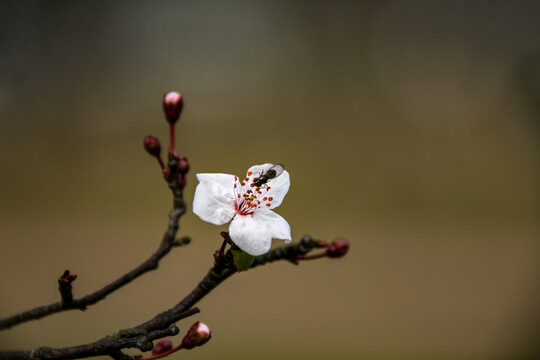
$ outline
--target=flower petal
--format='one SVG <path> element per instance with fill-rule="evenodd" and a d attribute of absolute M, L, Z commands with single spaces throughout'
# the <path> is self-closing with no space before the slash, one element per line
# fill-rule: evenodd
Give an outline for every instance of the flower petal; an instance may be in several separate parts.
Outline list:
<path fill-rule="evenodd" d="M 289 225 L 287 221 L 282 217 L 278 214 L 272 211 L 265 208 L 261 208 L 254 212 L 253 216 L 255 220 L 259 222 L 264 224 L 269 230 L 272 238 L 280 239 L 285 241 L 287 243 L 291 242 L 291 230 Z"/>
<path fill-rule="evenodd" d="M 261 255 L 267 253 L 271 246 L 272 235 L 269 228 L 264 223 L 257 221 L 255 217 L 250 215 L 242 216 L 244 215 L 236 215 L 234 218 L 229 227 L 229 235 L 231 239 L 239 248 L 253 256 Z"/>
<path fill-rule="evenodd" d="M 289 189 L 290 185 L 290 179 L 289 174 L 285 169 L 281 175 L 273 179 L 269 180 L 267 184 L 270 188 L 264 196 L 272 197 L 271 206 L 268 208 L 271 209 L 278 207 L 282 202 Z"/>
<path fill-rule="evenodd" d="M 285 169 L 281 175 L 273 179 L 268 180 L 267 184 L 263 186 L 263 192 L 266 185 L 269 190 L 263 195 L 268 197 L 272 197 L 271 205 L 267 208 L 272 209 L 278 207 L 282 202 L 289 189 L 290 185 L 290 177 L 288 172 Z M 274 164 L 267 163 L 265 164 L 252 166 L 252 167 L 248 169 L 247 174 L 251 173 L 253 174 L 246 177 L 255 178 L 259 177 L 261 173 L 266 173 Z"/>
<path fill-rule="evenodd" d="M 235 182 L 234 175 L 219 173 L 201 173 L 196 175 L 199 182 L 210 186 L 219 185 L 229 193 L 233 198 L 233 186 Z M 223 190 L 219 190 L 220 193 Z"/>
<path fill-rule="evenodd" d="M 197 174 L 197 178 L 200 182 L 197 186 L 194 197 L 193 206 L 193 212 L 203 220 L 216 225 L 221 225 L 230 221 L 235 214 L 234 203 L 233 185 L 235 180 L 233 175 L 223 174 Z"/>

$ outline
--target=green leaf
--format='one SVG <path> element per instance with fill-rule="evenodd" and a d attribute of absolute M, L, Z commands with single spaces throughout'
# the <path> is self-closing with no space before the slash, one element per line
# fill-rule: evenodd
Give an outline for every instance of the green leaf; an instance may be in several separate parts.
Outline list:
<path fill-rule="evenodd" d="M 250 268 L 254 261 L 254 256 L 251 255 L 239 249 L 231 249 L 231 251 L 233 255 L 237 270 L 239 272 L 248 270 Z"/>

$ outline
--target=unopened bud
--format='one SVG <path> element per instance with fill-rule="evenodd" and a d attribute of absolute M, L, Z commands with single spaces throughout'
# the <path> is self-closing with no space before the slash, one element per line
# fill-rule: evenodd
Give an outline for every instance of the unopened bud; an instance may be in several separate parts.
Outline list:
<path fill-rule="evenodd" d="M 172 349 L 173 345 L 172 341 L 169 339 L 161 339 L 155 344 L 153 349 L 152 351 L 152 355 L 159 355 L 167 351 Z"/>
<path fill-rule="evenodd" d="M 198 321 L 192 325 L 188 332 L 185 336 L 182 341 L 182 348 L 187 349 L 191 349 L 195 347 L 204 345 L 211 337 L 211 333 L 207 325 Z"/>
<path fill-rule="evenodd" d="M 165 168 L 165 166 L 162 170 L 164 178 L 167 180 L 170 178 L 171 174 L 171 172 L 169 168 Z"/>
<path fill-rule="evenodd" d="M 326 251 L 326 256 L 330 258 L 338 258 L 342 257 L 346 255 L 349 249 L 349 243 L 347 240 L 338 238 L 333 241 L 328 247 Z"/>
<path fill-rule="evenodd" d="M 64 272 L 58 279 L 59 282 L 62 282 L 66 284 L 71 284 L 77 277 L 78 276 L 74 274 L 70 274 L 70 271 L 66 269 Z"/>
<path fill-rule="evenodd" d="M 144 142 L 143 142 L 145 150 L 151 155 L 155 157 L 159 157 L 161 152 L 161 148 L 159 140 L 155 137 L 149 135 L 144 138 Z"/>
<path fill-rule="evenodd" d="M 174 124 L 178 119 L 182 110 L 183 106 L 183 99 L 182 95 L 177 92 L 173 92 L 165 93 L 163 101 L 163 109 L 167 120 L 170 124 Z"/>
<path fill-rule="evenodd" d="M 185 157 L 183 157 L 179 159 L 178 168 L 180 174 L 185 175 L 188 173 L 190 167 L 188 159 Z"/>
<path fill-rule="evenodd" d="M 180 177 L 178 181 L 179 186 L 182 190 L 184 188 L 187 182 L 187 180 L 185 176 L 184 175 L 180 175 Z"/>

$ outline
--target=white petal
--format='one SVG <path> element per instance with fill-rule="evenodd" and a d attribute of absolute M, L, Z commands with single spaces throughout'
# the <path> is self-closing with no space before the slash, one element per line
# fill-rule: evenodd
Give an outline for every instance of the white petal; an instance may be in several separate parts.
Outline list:
<path fill-rule="evenodd" d="M 263 223 L 269 230 L 271 234 L 272 238 L 280 239 L 285 241 L 287 243 L 291 242 L 291 230 L 289 225 L 287 221 L 282 217 L 276 213 L 272 211 L 265 208 L 262 208 L 255 211 L 253 215 L 254 219 L 260 223 Z"/>
<path fill-rule="evenodd" d="M 250 215 L 243 216 L 238 214 L 234 218 L 229 227 L 229 235 L 231 239 L 240 249 L 254 256 L 261 255 L 267 253 L 271 246 L 272 235 L 268 227 L 263 223 L 256 220 L 256 218 Z"/>
<path fill-rule="evenodd" d="M 235 214 L 234 203 L 234 194 L 233 190 L 234 176 L 226 174 L 197 174 L 197 178 L 200 182 L 197 187 L 195 192 L 193 206 L 193 212 L 203 220 L 216 225 L 221 225 L 230 221 Z"/>
<path fill-rule="evenodd" d="M 219 185 L 233 196 L 233 187 L 235 180 L 234 181 L 235 176 L 234 175 L 218 173 L 201 173 L 196 175 L 199 182 L 212 186 Z M 220 193 L 223 190 L 219 190 Z"/>
<path fill-rule="evenodd" d="M 285 169 L 282 174 L 275 178 L 268 181 L 266 185 L 270 188 L 263 196 L 272 197 L 271 205 L 267 208 L 272 209 L 278 207 L 282 202 L 285 196 L 289 189 L 290 185 L 290 177 L 288 172 Z M 247 173 L 252 173 L 251 178 L 255 178 L 259 177 L 261 173 L 266 173 L 274 164 L 267 163 L 265 164 L 252 166 L 252 167 L 248 169 Z M 245 176 L 250 177 L 249 174 Z"/>
<path fill-rule="evenodd" d="M 265 195 L 265 196 L 269 197 L 273 197 L 273 200 L 271 202 L 271 206 L 267 208 L 272 209 L 278 207 L 282 202 L 289 189 L 290 185 L 290 180 L 289 173 L 285 170 L 281 175 L 273 179 L 269 180 L 267 184 L 270 188 Z"/>

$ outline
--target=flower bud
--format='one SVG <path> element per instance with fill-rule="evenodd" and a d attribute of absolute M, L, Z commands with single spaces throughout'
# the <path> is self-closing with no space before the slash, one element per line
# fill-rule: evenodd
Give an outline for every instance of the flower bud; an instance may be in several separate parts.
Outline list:
<path fill-rule="evenodd" d="M 164 95 L 163 104 L 163 109 L 167 120 L 170 124 L 174 124 L 178 119 L 182 110 L 183 106 L 183 99 L 182 95 L 177 92 L 172 91 Z"/>
<path fill-rule="evenodd" d="M 185 157 L 183 157 L 179 159 L 178 168 L 180 174 L 185 175 L 188 173 L 190 167 L 188 159 Z"/>
<path fill-rule="evenodd" d="M 155 137 L 149 135 L 144 138 L 144 142 L 143 142 L 145 150 L 151 155 L 155 157 L 159 157 L 161 152 L 161 148 L 159 140 Z"/>
<path fill-rule="evenodd" d="M 178 181 L 179 186 L 182 190 L 184 188 L 187 182 L 187 180 L 185 176 L 183 175 L 181 175 Z"/>
<path fill-rule="evenodd" d="M 333 241 L 328 247 L 326 251 L 326 256 L 330 258 L 338 258 L 342 257 L 346 255 L 349 249 L 349 243 L 347 240 L 338 238 Z"/>
<path fill-rule="evenodd" d="M 78 276 L 74 274 L 70 274 L 70 272 L 68 269 L 64 271 L 64 272 L 58 279 L 59 282 L 62 282 L 66 284 L 71 284 L 77 277 Z"/>
<path fill-rule="evenodd" d="M 152 351 L 152 355 L 159 355 L 167 351 L 172 349 L 173 345 L 172 341 L 169 339 L 161 339 L 155 344 L 153 349 Z"/>
<path fill-rule="evenodd" d="M 207 325 L 198 321 L 192 325 L 188 332 L 185 336 L 182 341 L 182 348 L 187 349 L 191 349 L 195 347 L 204 345 L 211 337 L 211 333 Z"/>
<path fill-rule="evenodd" d="M 170 179 L 171 173 L 170 169 L 165 167 L 162 170 L 164 178 L 167 180 Z"/>

